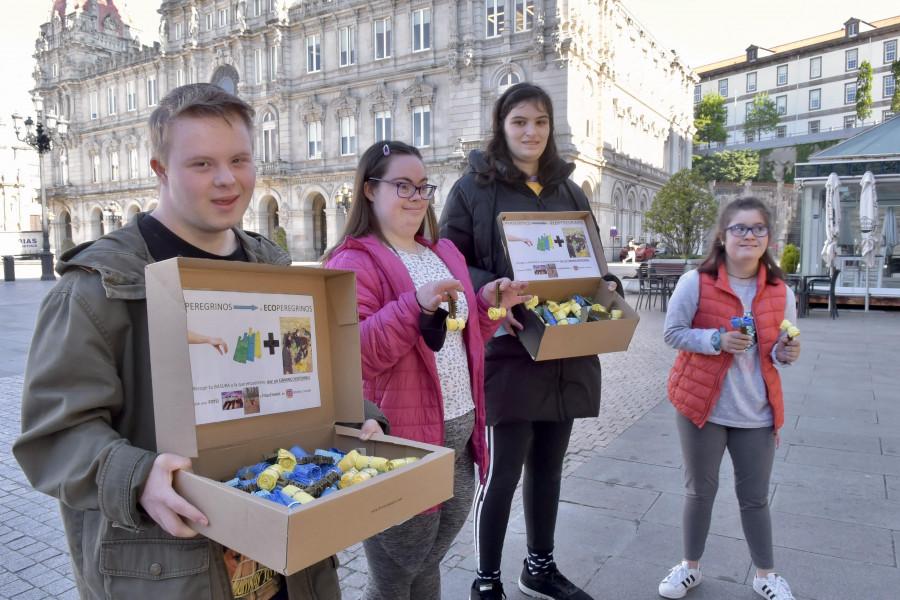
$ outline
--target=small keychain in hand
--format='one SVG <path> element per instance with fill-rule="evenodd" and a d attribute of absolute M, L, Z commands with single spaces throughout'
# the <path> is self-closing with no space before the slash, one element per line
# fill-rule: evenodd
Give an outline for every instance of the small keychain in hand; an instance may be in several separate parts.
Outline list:
<path fill-rule="evenodd" d="M 452 296 L 448 296 L 449 315 L 446 321 L 448 331 L 461 331 L 465 326 L 465 320 L 461 318 L 457 318 L 457 308 L 456 301 Z"/>
<path fill-rule="evenodd" d="M 494 306 L 488 309 L 488 315 L 491 320 L 499 320 L 506 317 L 506 308 L 502 307 L 501 304 L 503 295 L 498 282 L 495 289 L 496 295 Z"/>

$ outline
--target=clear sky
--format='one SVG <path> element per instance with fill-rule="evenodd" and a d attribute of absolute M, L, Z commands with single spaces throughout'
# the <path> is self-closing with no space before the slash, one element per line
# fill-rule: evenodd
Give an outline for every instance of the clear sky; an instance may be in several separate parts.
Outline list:
<path fill-rule="evenodd" d="M 698 67 L 722 59 L 742 55 L 746 47 L 753 44 L 763 47 L 774 46 L 841 29 L 844 21 L 852 17 L 872 21 L 900 15 L 900 3 L 888 0 L 856 0 L 851 3 L 835 0 L 822 0 L 812 3 L 795 0 L 755 0 L 744 4 L 717 0 L 623 0 L 625 5 L 664 47 L 676 50 L 691 67 Z M 34 45 L 41 24 L 48 21 L 52 0 L 17 0 L 14 9 L 8 10 L 13 0 L 1 0 L 8 9 L 0 24 L 0 54 L 3 58 L 0 70 L 4 84 L 0 100 L 0 118 L 7 122 L 14 109 L 25 115 L 34 113 L 27 91 L 33 87 Z M 116 5 L 131 17 L 135 26 L 143 30 L 140 38 L 148 44 L 157 39 L 160 0 L 116 0 Z M 76 0 L 68 0 L 70 11 Z"/>

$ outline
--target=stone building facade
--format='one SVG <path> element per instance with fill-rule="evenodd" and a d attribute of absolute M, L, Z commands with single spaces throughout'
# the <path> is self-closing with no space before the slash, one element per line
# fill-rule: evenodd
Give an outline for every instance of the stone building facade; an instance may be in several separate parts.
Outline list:
<path fill-rule="evenodd" d="M 313 260 L 338 239 L 359 153 L 380 138 L 408 140 L 421 149 L 431 181 L 438 185 L 435 208 L 440 212 L 447 192 L 460 174 L 468 151 L 481 146 L 489 132 L 491 107 L 506 85 L 530 80 L 547 89 L 555 103 L 558 143 L 562 156 L 578 165 L 572 178 L 586 191 L 602 233 L 615 225 L 622 236 L 650 238 L 641 218 L 658 190 L 676 170 L 690 166 L 693 125 L 691 95 L 698 77 L 672 52 L 663 48 L 619 0 L 192 0 L 167 0 L 160 5 L 159 42 L 150 47 L 137 42 L 112 0 L 89 0 L 71 11 L 66 0 L 54 0 L 50 21 L 42 26 L 36 45 L 35 92 L 44 98 L 46 107 L 69 119 L 69 136 L 53 150 L 45 178 L 56 248 L 67 238 L 77 243 L 96 237 L 140 211 L 152 209 L 157 201 L 156 181 L 149 166 L 149 138 L 145 122 L 161 97 L 182 83 L 210 81 L 238 94 L 257 108 L 257 187 L 243 227 L 271 236 L 276 226 L 284 227 L 294 260 Z"/>

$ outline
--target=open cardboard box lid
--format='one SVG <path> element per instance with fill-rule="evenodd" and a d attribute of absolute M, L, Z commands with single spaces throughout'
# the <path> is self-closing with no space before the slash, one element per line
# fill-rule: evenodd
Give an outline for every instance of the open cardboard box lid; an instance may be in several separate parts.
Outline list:
<path fill-rule="evenodd" d="M 192 457 L 193 472 L 176 472 L 173 488 L 208 517 L 209 526 L 188 523 L 194 530 L 287 576 L 452 497 L 454 456 L 453 450 L 380 434 L 365 442 L 358 440 L 359 431 L 335 425 L 339 422 L 358 423 L 364 420 L 355 272 L 210 260 L 177 258 L 147 266 L 147 299 L 158 451 Z M 231 420 L 197 424 L 185 291 L 196 290 L 304 296 L 313 300 L 314 365 L 318 376 L 319 403 L 313 407 L 271 414 L 254 414 Z M 220 483 L 232 478 L 238 468 L 256 463 L 277 448 L 299 445 L 311 454 L 317 448 L 364 449 L 366 455 L 388 458 L 419 457 L 414 463 L 291 509 Z M 220 377 L 225 381 L 236 381 L 245 365 L 235 364 L 228 355 L 218 357 L 224 365 Z"/>
<path fill-rule="evenodd" d="M 591 298 L 608 308 L 623 311 L 622 319 L 565 325 L 546 326 L 541 318 L 521 305 L 513 308 L 514 314 L 525 328 L 517 335 L 534 360 L 539 361 L 627 350 L 639 320 L 637 313 L 617 292 L 610 292 L 603 277 L 609 271 L 593 215 L 587 211 L 564 212 L 501 212 L 497 218 L 501 236 L 515 279 L 529 281 L 527 293 L 536 295 L 541 300 L 561 301 L 575 294 Z"/>
<path fill-rule="evenodd" d="M 151 341 L 157 450 L 194 458 L 201 456 L 205 450 L 233 446 L 286 433 L 333 426 L 335 422 L 362 422 L 364 417 L 355 273 L 307 267 L 288 267 L 264 264 L 202 259 L 176 258 L 148 265 L 146 270 L 148 313 Z M 240 419 L 196 425 L 190 354 L 186 336 L 187 324 L 184 290 L 212 290 L 311 296 L 315 310 L 316 364 L 321 400 L 321 406 L 297 411 L 258 415 Z"/>

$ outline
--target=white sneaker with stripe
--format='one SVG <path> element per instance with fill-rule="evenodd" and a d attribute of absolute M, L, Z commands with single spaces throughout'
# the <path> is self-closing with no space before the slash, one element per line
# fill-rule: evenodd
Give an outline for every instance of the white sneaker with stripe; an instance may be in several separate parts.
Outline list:
<path fill-rule="evenodd" d="M 658 592 L 661 597 L 672 599 L 678 599 L 682 598 L 686 595 L 687 591 L 700 584 L 702 579 L 702 575 L 699 569 L 691 569 L 687 561 L 683 561 L 679 564 L 672 568 L 667 576 L 662 581 L 659 585 Z"/>
<path fill-rule="evenodd" d="M 770 573 L 766 578 L 754 577 L 753 588 L 759 595 L 769 600 L 796 600 L 792 594 L 789 586 L 785 579 L 776 573 Z"/>

